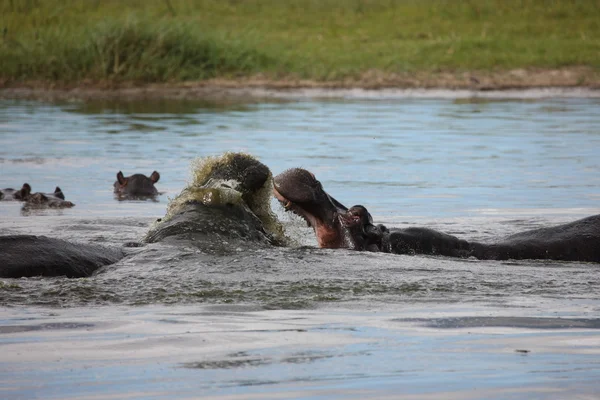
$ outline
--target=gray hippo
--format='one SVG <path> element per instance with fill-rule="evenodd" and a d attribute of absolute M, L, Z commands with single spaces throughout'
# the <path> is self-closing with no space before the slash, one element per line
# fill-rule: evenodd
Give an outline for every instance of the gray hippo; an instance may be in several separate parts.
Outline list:
<path fill-rule="evenodd" d="M 65 201 L 65 196 L 60 187 L 56 187 L 54 193 L 43 193 L 39 192 L 33 193 L 29 193 L 24 199 L 24 204 L 23 209 L 27 210 L 39 208 L 70 208 L 75 206 L 75 204 L 69 201 Z"/>
<path fill-rule="evenodd" d="M 114 192 L 119 199 L 135 199 L 156 197 L 159 193 L 154 184 L 159 181 L 160 175 L 157 171 L 153 171 L 149 178 L 142 174 L 136 174 L 126 177 L 120 170 L 117 174 L 117 179 L 114 184 Z"/>
<path fill-rule="evenodd" d="M 271 173 L 267 167 L 249 155 L 236 153 L 227 153 L 223 156 L 205 158 L 194 170 L 194 180 L 169 205 L 166 216 L 155 223 L 146 236 L 145 242 L 150 243 L 160 242 L 167 246 L 195 246 L 208 253 L 216 254 L 235 251 L 242 246 L 270 246 L 284 243 L 283 229 L 270 209 L 269 201 L 271 197 L 272 185 Z M 126 249 L 71 242 L 42 236 L 20 235 L 0 236 L 0 277 L 51 276 L 88 277 L 100 268 L 117 262 L 128 254 Z"/>
<path fill-rule="evenodd" d="M 20 190 L 17 190 L 10 188 L 0 190 L 0 199 L 6 201 L 21 201 L 25 203 L 23 207 L 25 210 L 35 208 L 69 208 L 74 206 L 74 203 L 65 200 L 65 196 L 61 188 L 57 186 L 54 192 L 50 193 L 42 193 L 40 192 L 32 193 L 32 187 L 27 183 L 25 183 Z"/>
<path fill-rule="evenodd" d="M 15 189 L 11 188 L 1 189 L 0 192 L 0 200 L 5 201 L 24 201 L 31 192 L 31 187 L 28 183 L 24 183 L 21 189 Z"/>
<path fill-rule="evenodd" d="M 69 201 L 64 200 L 64 194 L 62 198 L 57 196 L 53 194 L 43 193 L 37 193 L 32 194 L 27 197 L 24 203 L 23 208 L 25 210 L 36 208 L 70 208 L 75 206 L 75 204 Z"/>
<path fill-rule="evenodd" d="M 65 276 L 72 278 L 87 277 L 100 267 L 116 262 L 124 256 L 123 250 L 81 243 L 72 243 L 62 240 L 43 236 L 23 235 L 0 236 L 0 278 L 13 278 L 37 276 Z"/>
<path fill-rule="evenodd" d="M 401 254 L 429 254 L 456 257 L 474 257 L 480 259 L 504 260 L 509 259 L 551 259 L 556 260 L 600 262 L 600 215 L 591 216 L 566 224 L 523 232 L 502 239 L 494 243 L 469 242 L 451 235 L 426 228 L 414 227 L 403 229 L 388 229 L 382 225 L 375 226 L 367 209 L 362 206 L 355 206 L 348 209 L 324 191 L 320 182 L 309 171 L 299 168 L 294 168 L 283 172 L 274 178 L 274 195 L 287 211 L 293 212 L 304 218 L 313 227 L 319 247 L 378 251 Z"/>

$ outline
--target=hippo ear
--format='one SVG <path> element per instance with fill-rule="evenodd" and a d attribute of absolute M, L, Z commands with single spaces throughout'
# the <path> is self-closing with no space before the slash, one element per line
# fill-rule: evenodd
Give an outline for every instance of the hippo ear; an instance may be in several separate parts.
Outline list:
<path fill-rule="evenodd" d="M 154 183 L 158 182 L 160 178 L 160 174 L 156 171 L 153 171 L 153 172 L 150 177 L 150 178 L 153 182 Z"/>
<path fill-rule="evenodd" d="M 20 191 L 22 196 L 28 196 L 31 192 L 32 188 L 31 187 L 28 183 L 24 183 Z"/>
<path fill-rule="evenodd" d="M 65 198 L 65 197 L 60 187 L 57 186 L 55 189 L 54 194 L 54 196 L 60 199 L 64 200 Z"/>
<path fill-rule="evenodd" d="M 117 180 L 119 183 L 119 184 L 123 186 L 126 185 L 127 181 L 127 179 L 126 179 L 121 171 L 120 170 L 117 174 Z"/>

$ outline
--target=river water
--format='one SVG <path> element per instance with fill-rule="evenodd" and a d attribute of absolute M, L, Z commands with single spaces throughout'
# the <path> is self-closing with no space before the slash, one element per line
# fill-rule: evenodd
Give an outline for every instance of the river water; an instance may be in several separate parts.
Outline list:
<path fill-rule="evenodd" d="M 0 398 L 199 398 L 447 398 L 466 399 L 597 398 L 600 388 L 600 264 L 546 261 L 485 261 L 316 249 L 313 233 L 298 219 L 287 214 L 273 200 L 272 207 L 297 245 L 287 248 L 239 248 L 220 255 L 156 244 L 132 250 L 128 258 L 87 279 L 39 278 L 0 280 Z M 19 187 L 27 181 L 35 191 L 50 192 L 58 185 L 75 207 L 65 210 L 24 211 L 18 203 L 0 202 L 0 234 L 27 233 L 116 246 L 140 239 L 154 220 L 163 216 L 169 201 L 187 184 L 195 158 L 240 150 L 254 155 L 276 174 L 292 166 L 312 170 L 328 192 L 346 205 L 364 204 L 377 222 L 392 226 L 426 226 L 473 240 L 492 240 L 518 231 L 566 222 L 600 212 L 600 98 L 572 96 L 532 96 L 517 92 L 504 99 L 500 93 L 487 98 L 445 95 L 409 96 L 347 95 L 343 97 L 282 96 L 259 102 L 222 104 L 169 100 L 137 102 L 108 101 L 51 103 L 14 100 L 0 100 L 0 187 Z M 160 172 L 158 201 L 117 201 L 111 188 L 119 169 L 126 174 Z"/>

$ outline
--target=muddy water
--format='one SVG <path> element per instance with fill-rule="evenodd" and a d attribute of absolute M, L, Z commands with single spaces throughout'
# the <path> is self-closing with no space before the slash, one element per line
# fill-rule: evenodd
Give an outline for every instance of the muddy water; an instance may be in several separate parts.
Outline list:
<path fill-rule="evenodd" d="M 502 262 L 402 256 L 316 249 L 310 230 L 272 205 L 299 247 L 277 248 L 234 247 L 221 254 L 209 254 L 192 247 L 173 248 L 159 243 L 129 250 L 129 256 L 91 278 L 71 280 L 61 278 L 0 279 L 0 398 L 10 398 L 138 398 L 387 398 L 593 398 L 600 390 L 600 330 L 600 265 L 541 261 Z M 276 173 L 298 165 L 313 171 L 331 194 L 346 204 L 365 204 L 378 222 L 393 226 L 419 225 L 435 228 L 469 239 L 486 240 L 527 229 L 561 223 L 600 212 L 600 112 L 600 100 L 592 98 L 495 99 L 407 98 L 363 99 L 352 96 L 343 100 L 310 98 L 232 105 L 172 101 L 137 103 L 46 103 L 3 101 L 0 106 L 0 187 L 16 187 L 27 181 L 36 190 L 50 192 L 57 184 L 77 207 L 68 210 L 24 212 L 18 203 L 0 202 L 0 232 L 40 234 L 117 246 L 141 238 L 155 219 L 163 216 L 168 202 L 189 180 L 189 165 L 195 158 L 234 150 L 252 153 Z M 112 184 L 119 169 L 126 174 L 161 172 L 158 201 L 119 202 L 112 195 Z"/>

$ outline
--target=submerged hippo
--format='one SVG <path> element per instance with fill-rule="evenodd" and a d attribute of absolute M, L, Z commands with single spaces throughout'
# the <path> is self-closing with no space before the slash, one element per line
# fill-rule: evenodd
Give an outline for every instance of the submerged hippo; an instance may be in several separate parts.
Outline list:
<path fill-rule="evenodd" d="M 56 187 L 54 193 L 43 193 L 39 192 L 33 193 L 28 194 L 25 199 L 24 198 L 25 203 L 23 207 L 26 211 L 28 209 L 41 208 L 70 208 L 75 206 L 75 204 L 69 201 L 65 201 L 65 196 L 60 187 Z"/>
<path fill-rule="evenodd" d="M 11 188 L 1 189 L 0 192 L 0 200 L 7 201 L 24 201 L 31 192 L 31 187 L 28 183 L 24 183 L 21 189 L 15 189 Z"/>
<path fill-rule="evenodd" d="M 153 171 L 149 178 L 142 174 L 136 174 L 126 177 L 120 170 L 117 174 L 117 179 L 114 184 L 114 193 L 121 199 L 130 199 L 141 198 L 156 197 L 159 193 L 154 184 L 158 182 L 160 178 L 160 174 L 156 171 Z"/>
<path fill-rule="evenodd" d="M 62 198 L 54 194 L 42 193 L 36 193 L 29 195 L 25 201 L 24 209 L 39 208 L 70 208 L 75 206 L 75 204 L 69 201 L 64 200 L 64 196 L 61 191 Z M 61 190 L 58 187 L 57 190 Z"/>
<path fill-rule="evenodd" d="M 65 196 L 61 189 L 57 186 L 54 192 L 50 193 L 42 193 L 40 192 L 32 193 L 32 189 L 29 184 L 25 183 L 20 190 L 11 189 L 11 188 L 0 190 L 0 199 L 9 201 L 14 200 L 24 202 L 24 209 L 39 208 L 69 208 L 74 206 L 75 204 L 69 201 L 65 201 Z"/>
<path fill-rule="evenodd" d="M 267 167 L 249 155 L 234 153 L 228 153 L 220 157 L 208 157 L 194 169 L 194 181 L 169 204 L 167 215 L 154 225 L 147 234 L 145 241 L 149 243 L 163 242 L 168 246 L 172 245 L 198 248 L 203 252 L 215 254 L 236 252 L 247 243 L 253 247 L 268 246 L 284 243 L 283 231 L 270 208 L 272 174 Z M 88 277 L 101 267 L 115 263 L 127 255 L 124 250 L 72 242 L 40 236 L 13 235 L 0 237 L 0 277 L 51 276 Z"/>
<path fill-rule="evenodd" d="M 274 194 L 287 211 L 291 211 L 303 217 L 313 228 L 320 247 L 378 251 L 402 254 L 432 254 L 456 257 L 475 257 L 479 259 L 503 260 L 508 259 L 545 259 L 600 262 L 600 214 L 558 226 L 537 229 L 516 234 L 505 238 L 495 243 L 485 243 L 469 242 L 448 234 L 425 228 L 388 229 L 382 225 L 374 226 L 369 212 L 362 206 L 355 206 L 348 209 L 325 192 L 321 184 L 311 172 L 296 167 L 284 172 L 274 178 Z"/>
<path fill-rule="evenodd" d="M 0 236 L 0 278 L 13 278 L 37 276 L 65 276 L 72 278 L 87 277 L 100 267 L 117 262 L 124 256 L 123 250 L 94 245 L 79 243 L 72 243 L 62 240 L 43 236 L 23 235 Z"/>

